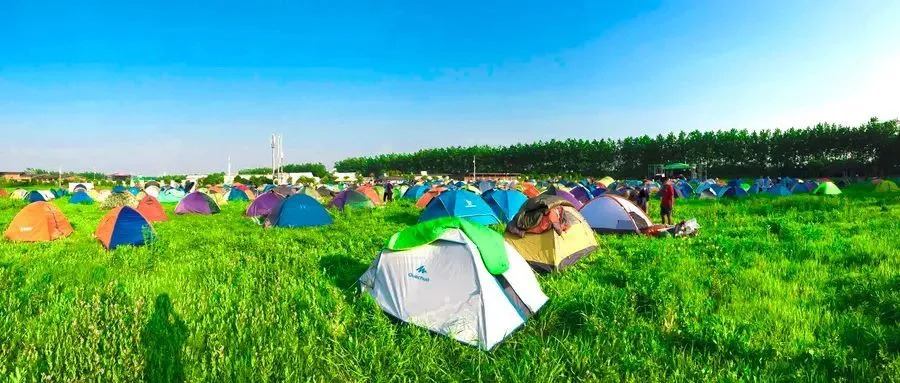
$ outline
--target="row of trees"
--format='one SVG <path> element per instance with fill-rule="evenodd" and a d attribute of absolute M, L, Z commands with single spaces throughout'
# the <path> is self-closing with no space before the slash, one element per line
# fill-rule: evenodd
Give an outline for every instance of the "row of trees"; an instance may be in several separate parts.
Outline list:
<path fill-rule="evenodd" d="M 330 175 L 323 163 L 303 163 L 301 164 L 288 164 L 283 166 L 283 171 L 287 173 L 295 173 L 308 172 L 313 173 L 314 176 L 322 178 Z M 272 171 L 271 167 L 258 167 L 260 168 L 243 169 L 239 173 L 247 175 L 271 175 Z"/>
<path fill-rule="evenodd" d="M 411 153 L 349 158 L 336 163 L 337 170 L 343 172 L 353 171 L 368 175 L 379 175 L 386 172 L 410 173 L 425 170 L 433 173 L 462 174 L 471 172 L 473 157 L 477 160 L 477 172 L 508 172 L 543 178 L 547 176 L 596 177 L 611 175 L 618 177 L 637 178 L 647 176 L 649 165 L 679 162 L 704 165 L 708 175 L 718 177 L 741 177 L 765 175 L 787 175 L 800 177 L 838 176 L 845 173 L 849 175 L 883 176 L 900 172 L 900 120 L 881 121 L 873 119 L 857 128 L 825 123 L 802 129 L 750 131 L 746 130 L 698 131 L 671 133 L 667 135 L 631 137 L 619 140 L 605 139 L 586 140 L 582 139 L 555 140 L 499 147 L 479 146 L 426 149 Z"/>

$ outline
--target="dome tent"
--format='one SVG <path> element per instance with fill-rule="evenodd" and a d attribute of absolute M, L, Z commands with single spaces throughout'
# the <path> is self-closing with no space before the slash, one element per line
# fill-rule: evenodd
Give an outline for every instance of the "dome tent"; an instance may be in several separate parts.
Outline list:
<path fill-rule="evenodd" d="M 507 242 L 515 248 L 531 266 L 537 270 L 548 272 L 558 271 L 576 262 L 596 249 L 598 245 L 592 230 L 582 215 L 564 200 L 554 196 L 555 200 L 551 200 L 546 204 L 535 203 L 534 199 L 525 204 L 520 211 L 507 226 L 504 236 Z M 533 214 L 548 217 L 554 214 L 562 217 L 561 221 L 566 223 L 559 230 L 552 226 L 543 227 L 539 224 L 531 228 L 525 225 L 530 219 L 522 219 L 522 215 Z M 542 232 L 535 232 L 541 229 L 533 230 L 540 227 L 544 228 Z"/>
<path fill-rule="evenodd" d="M 385 205 L 380 195 L 383 195 L 383 191 L 380 193 L 376 191 L 373 187 L 366 185 L 367 186 L 362 186 L 356 189 L 356 191 L 364 195 L 372 201 L 375 206 L 380 206 Z"/>
<path fill-rule="evenodd" d="M 285 199 L 267 215 L 264 223 L 265 227 L 278 227 L 293 228 L 328 225 L 334 222 L 324 207 L 317 201 L 308 195 L 297 193 Z"/>
<path fill-rule="evenodd" d="M 631 202 L 624 198 L 614 195 L 606 194 L 593 200 L 584 206 L 580 212 L 591 228 L 595 231 L 601 233 L 639 233 L 653 225 L 649 217 L 639 208 Z"/>
<path fill-rule="evenodd" d="M 830 182 L 824 182 L 820 184 L 813 192 L 813 194 L 820 195 L 838 195 L 842 193 L 840 189 L 833 183 L 829 181 Z"/>
<path fill-rule="evenodd" d="M 402 197 L 405 199 L 416 201 L 422 197 L 422 195 L 426 193 L 429 189 L 428 187 L 421 185 L 415 185 L 408 188 L 404 193 Z"/>
<path fill-rule="evenodd" d="M 10 198 L 12 199 L 16 199 L 23 200 L 27 197 L 28 193 L 29 192 L 23 189 L 16 189 L 10 194 Z"/>
<path fill-rule="evenodd" d="M 31 191 L 27 194 L 26 201 L 30 203 L 39 202 L 45 202 L 49 200 L 43 195 L 43 194 L 38 191 L 34 190 L 35 191 Z"/>
<path fill-rule="evenodd" d="M 69 204 L 93 204 L 94 200 L 90 197 L 88 193 L 84 191 L 78 191 L 73 193 L 69 200 Z"/>
<path fill-rule="evenodd" d="M 453 217 L 445 217 L 417 224 L 392 236 L 369 268 L 360 278 L 361 292 L 370 295 L 386 314 L 400 321 L 423 327 L 433 332 L 451 337 L 456 340 L 488 351 L 524 324 L 528 317 L 539 310 L 548 300 L 528 265 L 512 246 L 506 243 L 501 235 L 486 227 Z"/>
<path fill-rule="evenodd" d="M 149 195 L 145 195 L 139 202 L 136 210 L 150 222 L 156 222 L 167 221 L 168 218 L 157 199 Z"/>
<path fill-rule="evenodd" d="M 267 216 L 282 203 L 284 197 L 274 191 L 267 191 L 262 194 L 253 201 L 248 207 L 244 214 L 245 217 L 260 217 Z"/>
<path fill-rule="evenodd" d="M 36 202 L 28 205 L 18 212 L 10 223 L 4 234 L 7 238 L 13 241 L 32 242 L 39 242 L 50 241 L 65 237 L 71 234 L 73 231 L 72 227 L 68 220 L 55 204 L 47 202 Z"/>
<path fill-rule="evenodd" d="M 103 217 L 94 234 L 95 237 L 109 250 L 113 250 L 122 245 L 140 246 L 155 240 L 156 236 L 150 224 L 144 216 L 136 210 L 127 206 L 114 208 Z"/>
<path fill-rule="evenodd" d="M 500 221 L 486 202 L 477 195 L 471 192 L 459 190 L 451 190 L 442 193 L 428 204 L 420 215 L 419 222 L 422 222 L 442 217 L 453 217 L 464 218 L 468 220 L 479 224 L 486 225 L 498 224 Z"/>
<path fill-rule="evenodd" d="M 884 180 L 874 188 L 874 191 L 879 193 L 896 192 L 900 192 L 900 188 L 894 181 L 888 180 Z"/>
<path fill-rule="evenodd" d="M 722 197 L 734 198 L 745 197 L 749 195 L 747 191 L 740 187 L 727 186 L 722 193 Z"/>
<path fill-rule="evenodd" d="M 329 204 L 328 207 L 334 207 L 341 211 L 348 207 L 355 208 L 374 208 L 375 206 L 373 202 L 366 196 L 352 189 L 345 189 L 336 195 Z"/>
<path fill-rule="evenodd" d="M 590 191 L 585 187 L 581 185 L 578 185 L 569 190 L 569 192 L 574 198 L 578 200 L 581 205 L 582 205 L 590 201 L 594 196 L 591 191 Z"/>
<path fill-rule="evenodd" d="M 562 198 L 571 203 L 576 210 L 582 208 L 583 204 L 580 200 L 575 197 L 572 193 L 568 192 L 558 189 L 553 186 L 551 186 L 541 194 L 550 195 L 554 195 L 558 197 Z M 584 189 L 583 187 L 579 187 L 580 189 Z"/>
<path fill-rule="evenodd" d="M 168 189 L 160 192 L 157 200 L 161 203 L 178 203 L 184 198 L 185 194 L 183 191 L 176 189 Z"/>
<path fill-rule="evenodd" d="M 512 220 L 514 216 L 519 210 L 523 204 L 527 201 L 527 197 L 522 193 L 516 190 L 496 190 L 482 194 L 482 198 L 494 212 L 499 219 L 503 222 L 508 222 Z"/>
<path fill-rule="evenodd" d="M 198 192 L 191 192 L 180 201 L 175 210 L 175 214 L 201 214 L 206 215 L 219 213 L 220 209 L 217 203 L 208 195 Z"/>
<path fill-rule="evenodd" d="M 792 194 L 790 190 L 783 184 L 782 183 L 778 183 L 769 189 L 766 193 L 776 196 L 788 196 Z"/>
<path fill-rule="evenodd" d="M 421 196 L 416 203 L 416 206 L 420 208 L 424 208 L 435 198 L 448 189 L 440 185 L 433 187 Z"/>
<path fill-rule="evenodd" d="M 226 197 L 228 201 L 248 201 L 252 200 L 252 192 L 247 189 L 242 189 L 235 187 L 236 188 L 231 188 Z"/>

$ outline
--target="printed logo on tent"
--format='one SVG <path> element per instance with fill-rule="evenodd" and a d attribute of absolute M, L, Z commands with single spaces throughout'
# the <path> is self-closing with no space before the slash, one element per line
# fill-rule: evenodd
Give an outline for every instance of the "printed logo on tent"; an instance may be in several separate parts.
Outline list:
<path fill-rule="evenodd" d="M 477 206 L 473 204 L 473 202 L 467 199 L 465 200 L 466 204 L 465 207 L 468 208 L 472 208 Z"/>
<path fill-rule="evenodd" d="M 429 282 L 431 278 L 429 278 L 423 274 L 427 274 L 427 271 L 424 265 L 420 265 L 415 271 L 417 272 L 415 273 L 411 273 L 413 272 L 408 273 L 408 277 L 419 280 L 425 282 Z"/>

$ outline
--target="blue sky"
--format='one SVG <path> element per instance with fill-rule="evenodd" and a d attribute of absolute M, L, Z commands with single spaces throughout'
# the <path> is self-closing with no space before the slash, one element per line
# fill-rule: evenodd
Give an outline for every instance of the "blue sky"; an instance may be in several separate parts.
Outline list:
<path fill-rule="evenodd" d="M 346 157 L 451 145 L 508 144 L 556 138 L 603 138 L 698 129 L 801 127 L 823 121 L 858 125 L 869 117 L 900 118 L 900 1 L 538 2 L 534 1 L 376 2 L 231 1 L 187 2 L 165 1 L 58 1 L 5 0 L 0 11 L 0 171 L 32 167 L 131 172 L 148 174 L 223 171 L 229 154 L 236 168 L 264 165 L 269 161 L 268 134 L 282 132 L 287 162 L 321 161 L 329 164 Z"/>

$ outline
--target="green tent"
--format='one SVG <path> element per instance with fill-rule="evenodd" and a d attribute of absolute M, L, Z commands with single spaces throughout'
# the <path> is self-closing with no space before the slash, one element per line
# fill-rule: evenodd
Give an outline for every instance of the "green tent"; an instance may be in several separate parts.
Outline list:
<path fill-rule="evenodd" d="M 837 195 L 841 194 L 841 190 L 832 182 L 828 181 L 826 182 L 820 183 L 818 187 L 813 191 L 814 194 L 819 195 Z"/>
<path fill-rule="evenodd" d="M 749 191 L 749 190 L 751 186 L 749 183 L 741 183 L 740 186 L 744 191 Z"/>
<path fill-rule="evenodd" d="M 890 192 L 900 192 L 900 187 L 894 182 L 890 180 L 884 180 L 875 187 L 874 191 L 879 193 Z"/>
<path fill-rule="evenodd" d="M 693 166 L 683 163 L 672 163 L 664 166 L 664 170 L 678 170 L 693 169 Z"/>

